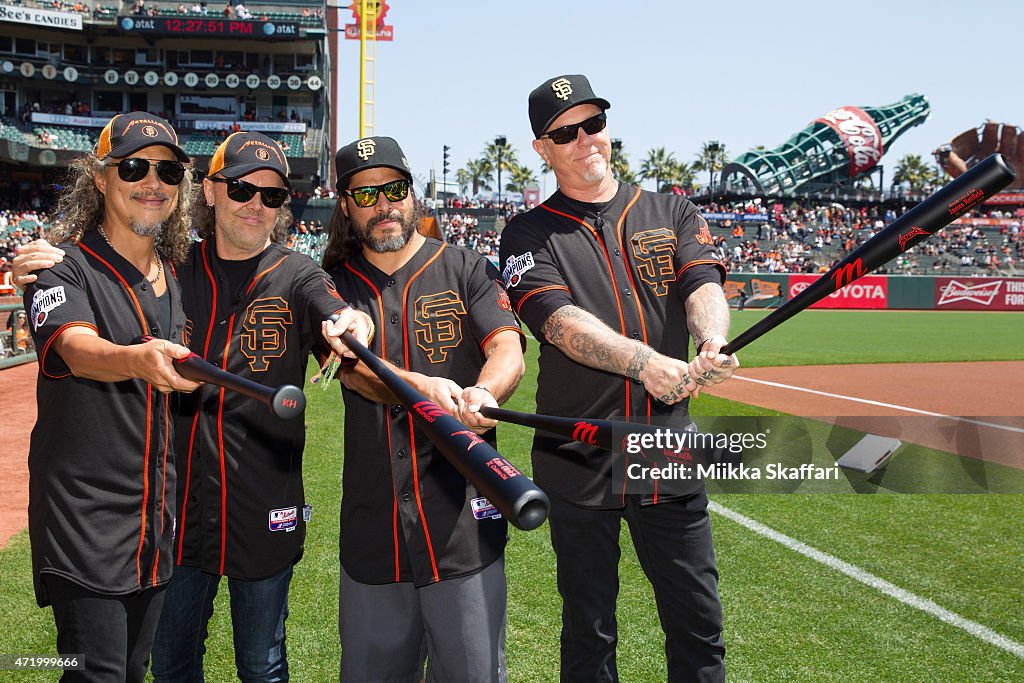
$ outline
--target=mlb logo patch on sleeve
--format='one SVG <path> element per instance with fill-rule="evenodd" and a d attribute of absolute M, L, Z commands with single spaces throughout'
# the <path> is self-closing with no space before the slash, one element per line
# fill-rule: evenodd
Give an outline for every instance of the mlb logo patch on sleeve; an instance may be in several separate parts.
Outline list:
<path fill-rule="evenodd" d="M 59 286 L 48 289 L 36 291 L 33 296 L 30 313 L 34 331 L 38 331 L 41 326 L 45 323 L 49 312 L 57 308 L 67 302 L 64 286 Z"/>
<path fill-rule="evenodd" d="M 481 497 L 471 500 L 471 506 L 475 519 L 479 520 L 490 519 L 496 519 L 501 518 L 501 515 L 487 498 Z"/>
<path fill-rule="evenodd" d="M 269 513 L 269 530 L 272 532 L 284 531 L 289 532 L 293 531 L 297 525 L 298 518 L 297 507 L 293 506 L 292 507 L 272 510 Z"/>

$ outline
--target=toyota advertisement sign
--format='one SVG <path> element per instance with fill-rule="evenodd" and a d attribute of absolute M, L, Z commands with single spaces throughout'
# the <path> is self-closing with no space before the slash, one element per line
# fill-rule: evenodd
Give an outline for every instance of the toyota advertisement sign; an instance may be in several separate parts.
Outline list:
<path fill-rule="evenodd" d="M 869 275 L 860 278 L 836 291 L 815 304 L 810 308 L 821 309 L 886 309 L 888 304 L 888 292 L 889 280 L 887 276 L 873 276 Z M 788 283 L 789 299 L 792 299 L 820 277 L 819 275 L 790 274 Z"/>

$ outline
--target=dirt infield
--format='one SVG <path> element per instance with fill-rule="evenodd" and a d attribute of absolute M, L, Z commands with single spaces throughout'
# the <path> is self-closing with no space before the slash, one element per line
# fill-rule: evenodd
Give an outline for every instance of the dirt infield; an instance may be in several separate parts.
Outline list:
<path fill-rule="evenodd" d="M 1018 361 L 995 362 L 800 366 L 740 369 L 741 380 L 726 382 L 714 392 L 717 396 L 790 414 L 811 417 L 834 416 L 836 423 L 867 432 L 897 437 L 905 441 L 996 463 L 1024 468 L 1024 362 Z M 899 424 L 900 433 L 890 433 L 895 421 L 880 416 L 906 416 Z M 950 417 L 972 417 L 970 421 L 954 420 Z"/>
<path fill-rule="evenodd" d="M 791 414 L 806 416 L 836 416 L 840 424 L 875 433 L 884 433 L 883 421 L 872 422 L 870 417 L 899 415 L 918 416 L 906 422 L 898 438 L 947 451 L 975 457 L 1005 464 L 1024 468 L 1024 361 L 999 362 L 801 366 L 741 369 L 739 380 L 728 382 L 714 392 L 718 396 Z M 36 417 L 34 390 L 37 366 L 33 363 L 0 370 L 0 395 L 7 397 L 2 433 L 4 446 L 0 452 L 0 545 L 27 525 L 28 468 L 27 459 L 30 432 Z M 945 416 L 979 416 L 976 421 L 958 427 Z M 964 437 L 964 426 L 971 433 Z"/>
<path fill-rule="evenodd" d="M 28 474 L 27 460 L 29 448 L 29 437 L 36 418 L 35 385 L 38 365 L 34 362 L 0 370 L 0 396 L 4 396 L 3 426 L 0 430 L 3 445 L 0 449 L 0 547 L 4 546 L 10 537 L 27 526 Z"/>

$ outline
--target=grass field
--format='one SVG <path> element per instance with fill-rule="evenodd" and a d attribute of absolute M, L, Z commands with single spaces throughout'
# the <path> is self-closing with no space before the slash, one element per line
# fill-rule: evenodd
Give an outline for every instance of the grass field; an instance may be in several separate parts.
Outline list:
<path fill-rule="evenodd" d="M 1024 681 L 1024 539 L 1020 531 L 1024 500 L 1021 495 L 712 495 L 713 502 L 863 570 L 984 628 L 974 631 L 1004 637 L 1002 648 L 779 544 L 716 512 L 712 514 L 725 615 L 730 682 L 854 681 Z M 1008 314 L 813 312 L 804 313 L 749 348 L 742 358 L 745 366 L 839 362 L 996 360 L 1024 358 L 1024 317 Z M 307 458 L 304 466 L 308 500 L 315 506 L 305 554 L 293 581 L 288 647 L 294 681 L 337 680 L 337 547 L 341 460 L 341 400 L 335 386 L 329 391 L 309 390 Z M 545 528 L 529 533 L 512 530 L 507 556 L 509 587 L 509 668 L 512 681 L 556 681 L 560 604 L 555 587 L 554 558 Z M 663 645 L 650 590 L 625 534 L 621 570 L 619 668 L 622 681 L 665 680 Z M 37 609 L 32 596 L 27 533 L 21 533 L 0 554 L 0 595 L 5 609 L 0 637 L 0 653 L 42 653 L 55 651 L 50 611 Z M 207 681 L 229 681 L 234 675 L 226 586 L 219 597 L 208 643 Z M 501 451 L 529 472 L 530 430 L 504 425 L 500 428 Z M 508 407 L 532 411 L 537 344 L 531 342 L 528 376 Z M 765 411 L 704 396 L 693 411 L 706 414 L 761 414 Z M 0 673 L 0 680 L 56 681 L 56 675 Z M 761 312 L 736 313 L 736 331 L 752 323 Z"/>

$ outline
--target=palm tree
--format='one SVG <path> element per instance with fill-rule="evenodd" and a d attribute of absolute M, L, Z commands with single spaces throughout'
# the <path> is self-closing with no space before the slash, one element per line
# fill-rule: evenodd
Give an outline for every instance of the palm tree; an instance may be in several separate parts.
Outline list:
<path fill-rule="evenodd" d="M 687 190 L 693 190 L 696 177 L 693 166 L 683 162 L 674 162 L 670 166 L 670 175 L 666 177 L 666 191 L 671 190 L 671 186 L 674 185 Z"/>
<path fill-rule="evenodd" d="M 456 181 L 459 186 L 461 195 L 465 195 L 468 189 L 473 183 L 473 178 L 469 171 L 465 168 L 461 168 L 456 171 L 455 178 Z"/>
<path fill-rule="evenodd" d="M 647 156 L 641 163 L 639 173 L 639 177 L 643 180 L 655 179 L 655 191 L 660 193 L 662 184 L 662 179 L 667 178 L 670 174 L 672 166 L 675 162 L 674 154 L 667 153 L 664 147 L 649 150 Z"/>
<path fill-rule="evenodd" d="M 538 182 L 537 177 L 533 170 L 524 165 L 517 165 L 511 169 L 509 181 L 505 188 L 507 191 L 524 193 L 526 188 L 531 185 L 535 185 Z"/>
<path fill-rule="evenodd" d="M 727 156 L 725 145 L 715 141 L 703 142 L 701 150 L 697 155 L 697 160 L 693 165 L 693 171 L 698 172 L 709 171 L 710 177 L 709 190 L 713 190 L 713 181 L 715 173 L 719 172 L 724 168 Z"/>
<path fill-rule="evenodd" d="M 894 183 L 907 185 L 911 192 L 922 192 L 934 175 L 919 155 L 907 154 L 898 162 L 894 177 Z"/>
<path fill-rule="evenodd" d="M 620 142 L 617 148 L 615 147 L 616 141 L 613 141 L 611 157 L 611 170 L 614 178 L 622 182 L 633 185 L 638 185 L 638 179 L 630 167 L 628 159 L 629 154 L 624 151 L 623 147 Z"/>
<path fill-rule="evenodd" d="M 480 189 L 488 190 L 492 189 L 491 183 L 493 180 L 493 167 L 489 161 L 485 159 L 469 160 L 466 165 L 465 169 L 460 169 L 460 172 L 464 170 L 471 182 L 473 191 L 472 195 L 475 196 L 479 193 Z"/>
<path fill-rule="evenodd" d="M 486 146 L 481 159 L 489 162 L 493 169 L 497 169 L 499 162 L 499 148 L 500 150 L 500 165 L 502 173 L 510 171 L 518 165 L 517 152 L 514 146 L 507 144 L 500 148 L 493 141 Z"/>

